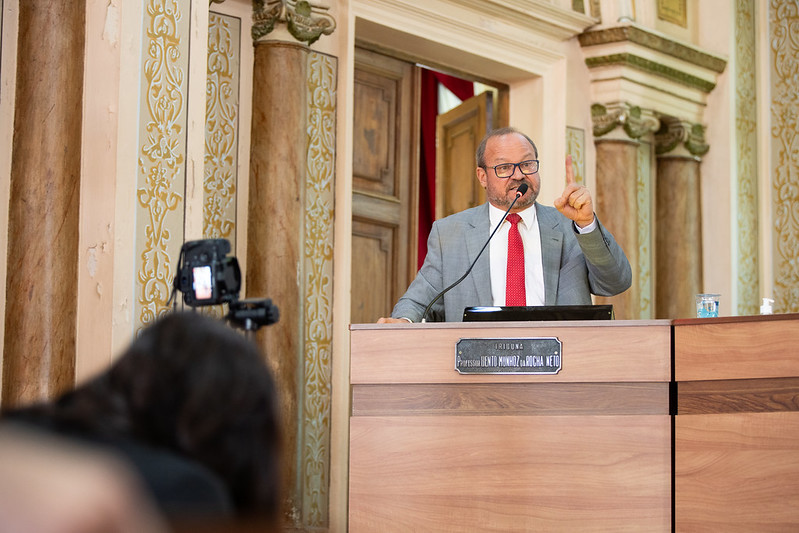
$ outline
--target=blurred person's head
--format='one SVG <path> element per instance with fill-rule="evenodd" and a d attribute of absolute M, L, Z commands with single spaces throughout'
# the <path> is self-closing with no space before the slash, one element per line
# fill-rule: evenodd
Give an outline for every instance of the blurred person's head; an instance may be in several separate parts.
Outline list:
<path fill-rule="evenodd" d="M 64 395 L 52 404 L 37 406 L 19 411 L 17 419 L 46 422 L 52 429 L 108 440 L 127 438 L 158 449 L 166 450 L 195 461 L 215 473 L 223 482 L 238 513 L 277 516 L 279 508 L 279 427 L 277 397 L 274 383 L 258 348 L 241 333 L 220 322 L 193 312 L 168 314 L 143 330 L 141 334 L 106 372 L 88 383 Z"/>

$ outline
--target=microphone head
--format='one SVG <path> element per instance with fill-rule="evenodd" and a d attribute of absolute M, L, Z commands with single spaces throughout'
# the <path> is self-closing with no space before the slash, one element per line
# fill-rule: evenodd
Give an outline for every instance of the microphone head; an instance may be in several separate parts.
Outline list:
<path fill-rule="evenodd" d="M 526 183 L 522 183 L 517 189 L 517 193 L 516 194 L 517 198 L 518 198 L 524 195 L 527 191 L 529 187 Z"/>

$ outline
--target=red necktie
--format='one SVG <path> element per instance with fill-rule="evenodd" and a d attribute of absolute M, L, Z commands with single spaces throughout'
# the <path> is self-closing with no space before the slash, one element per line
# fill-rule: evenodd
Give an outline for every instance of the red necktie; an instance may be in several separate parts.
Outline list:
<path fill-rule="evenodd" d="M 526 306 L 526 301 L 524 266 L 524 248 L 520 233 L 519 234 L 518 224 L 521 219 L 520 215 L 515 213 L 508 215 L 507 219 L 511 224 L 508 236 L 508 251 L 506 285 L 506 306 Z"/>

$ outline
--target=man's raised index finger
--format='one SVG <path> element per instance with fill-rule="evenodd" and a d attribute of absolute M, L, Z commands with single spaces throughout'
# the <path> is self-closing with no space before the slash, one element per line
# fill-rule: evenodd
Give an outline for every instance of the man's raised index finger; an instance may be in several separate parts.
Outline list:
<path fill-rule="evenodd" d="M 567 153 L 566 157 L 566 161 L 565 165 L 566 171 L 566 186 L 576 183 L 571 155 Z"/>

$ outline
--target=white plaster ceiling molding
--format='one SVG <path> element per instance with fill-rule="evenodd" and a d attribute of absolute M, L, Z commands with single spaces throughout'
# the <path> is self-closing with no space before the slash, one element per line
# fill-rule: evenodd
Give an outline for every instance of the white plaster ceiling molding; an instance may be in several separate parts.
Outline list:
<path fill-rule="evenodd" d="M 479 69 L 482 76 L 506 83 L 529 78 L 529 73 L 545 73 L 552 64 L 564 59 L 564 43 L 598 22 L 595 18 L 540 0 L 352 0 L 351 6 L 356 22 L 356 35 L 358 40 L 403 53 L 409 57 L 422 62 L 429 61 L 431 65 L 446 64 L 449 68 L 468 73 L 475 73 L 475 62 L 482 63 Z"/>
<path fill-rule="evenodd" d="M 586 32 L 579 36 L 586 64 L 589 68 L 593 101 L 605 103 L 627 102 L 635 106 L 651 109 L 661 114 L 680 117 L 694 123 L 701 123 L 708 95 L 715 87 L 718 75 L 725 70 L 727 59 L 702 50 L 690 44 L 677 41 L 660 33 L 632 24 L 625 24 L 620 26 Z"/>

